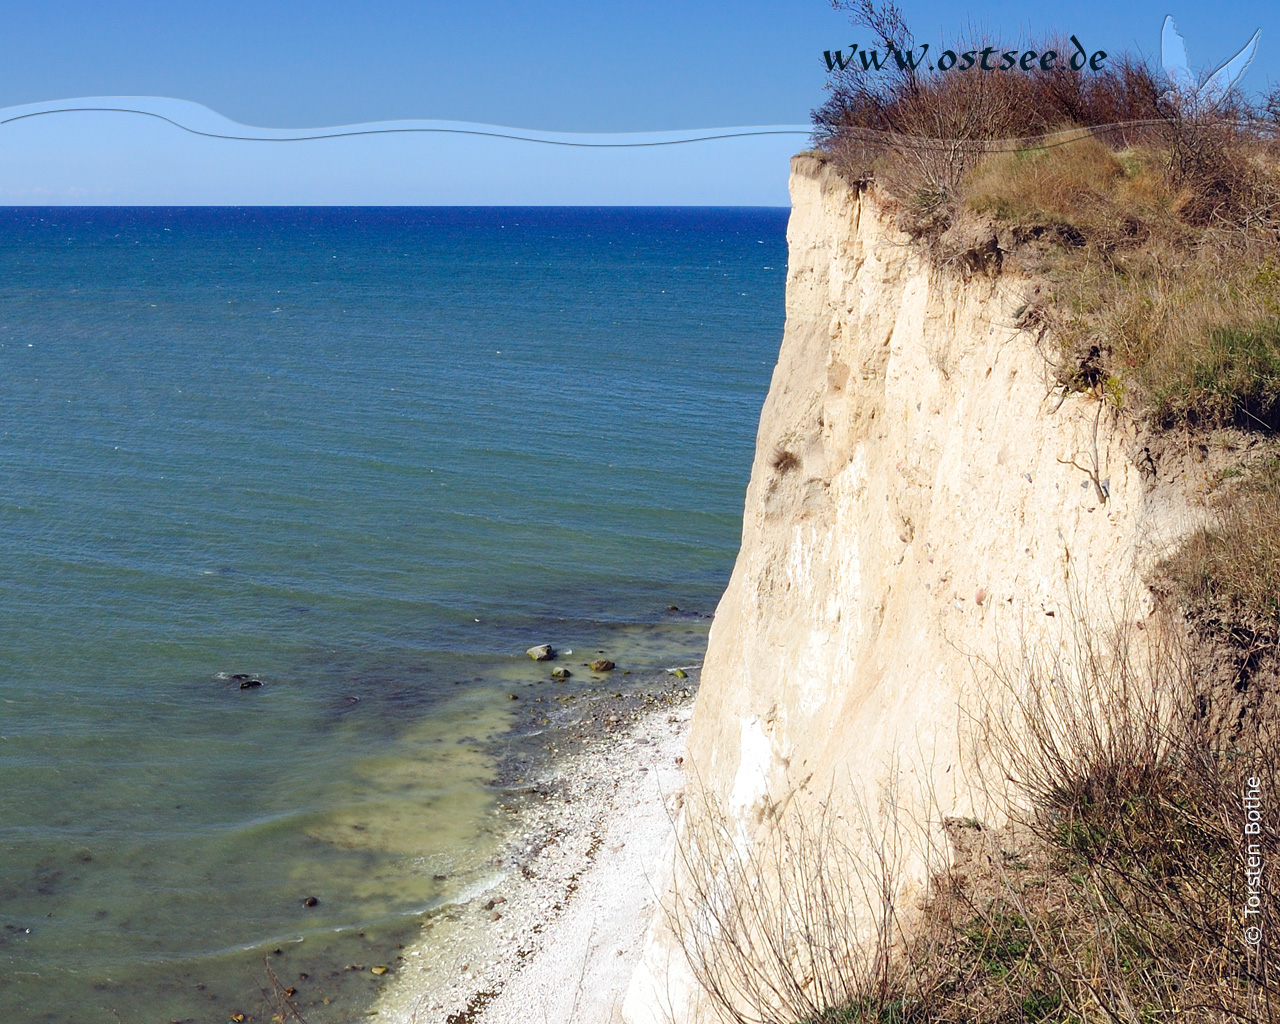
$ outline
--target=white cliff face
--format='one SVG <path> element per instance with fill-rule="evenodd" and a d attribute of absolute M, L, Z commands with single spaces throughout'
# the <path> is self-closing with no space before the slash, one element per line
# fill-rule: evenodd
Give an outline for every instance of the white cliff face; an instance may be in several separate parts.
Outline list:
<path fill-rule="evenodd" d="M 1015 326 L 1033 285 L 1006 278 L 962 280 L 930 269 L 908 238 L 894 228 L 875 192 L 854 190 L 818 157 L 793 158 L 786 330 L 761 419 L 737 565 L 716 614 L 692 724 L 688 758 L 699 781 L 751 832 L 770 808 L 818 795 L 859 792 L 871 798 L 891 783 L 915 821 L 972 813 L 978 802 L 961 766 L 966 703 L 983 680 L 975 665 L 1016 653 L 1019 643 L 1056 644 L 1073 605 L 1115 620 L 1148 615 L 1151 604 L 1140 575 L 1199 519 L 1191 507 L 1160 497 L 1130 457 L 1135 436 L 1090 398 L 1053 393 L 1036 332 Z M 694 1008 L 693 990 L 668 931 L 659 917 L 628 997 L 625 1014 L 633 1022 L 712 1020 L 711 1012 Z"/>

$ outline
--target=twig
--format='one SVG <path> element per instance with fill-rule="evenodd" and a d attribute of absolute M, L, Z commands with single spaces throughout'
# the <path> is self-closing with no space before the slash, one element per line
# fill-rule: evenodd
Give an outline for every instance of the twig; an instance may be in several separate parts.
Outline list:
<path fill-rule="evenodd" d="M 268 959 L 263 957 L 264 967 L 272 989 L 270 994 L 263 990 L 264 997 L 273 1005 L 282 1019 L 288 1014 L 299 1024 L 308 1024 L 290 996 L 288 988 L 282 983 L 274 971 Z"/>
<path fill-rule="evenodd" d="M 566 1019 L 566 1024 L 572 1024 L 577 1012 L 579 1002 L 583 989 L 587 968 L 591 953 L 591 945 L 594 934 L 596 919 L 594 914 L 586 943 L 581 970 L 571 1007 Z"/>
<path fill-rule="evenodd" d="M 1102 504 L 1108 503 L 1109 491 L 1104 485 L 1100 477 L 1100 461 L 1097 438 L 1103 403 L 1099 401 L 1092 434 L 1092 469 L 1080 465 L 1074 459 L 1070 460 L 1056 459 L 1060 464 L 1069 465 L 1086 474 L 1094 486 L 1097 497 Z"/>

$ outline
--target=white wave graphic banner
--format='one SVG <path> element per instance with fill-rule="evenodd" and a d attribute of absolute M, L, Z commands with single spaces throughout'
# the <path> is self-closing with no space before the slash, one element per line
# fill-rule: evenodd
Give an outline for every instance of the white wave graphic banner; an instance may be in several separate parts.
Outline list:
<path fill-rule="evenodd" d="M 89 97 L 0 108 L 0 204 L 131 204 L 550 205 L 786 205 L 786 156 L 805 148 L 813 127 L 799 124 L 719 127 L 631 133 L 569 133 L 443 120 L 399 120 L 303 129 L 258 127 L 239 123 L 195 102 L 156 97 Z"/>

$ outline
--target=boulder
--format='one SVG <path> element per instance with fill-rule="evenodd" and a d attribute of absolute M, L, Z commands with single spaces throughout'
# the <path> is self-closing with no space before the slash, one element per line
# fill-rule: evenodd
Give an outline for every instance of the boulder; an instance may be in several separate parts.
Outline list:
<path fill-rule="evenodd" d="M 610 672 L 616 667 L 613 661 L 606 659 L 598 659 L 589 663 L 589 667 L 592 671 L 599 672 Z"/>
<path fill-rule="evenodd" d="M 526 652 L 529 657 L 536 661 L 552 660 L 555 656 L 555 652 L 550 644 L 543 643 L 529 648 Z"/>

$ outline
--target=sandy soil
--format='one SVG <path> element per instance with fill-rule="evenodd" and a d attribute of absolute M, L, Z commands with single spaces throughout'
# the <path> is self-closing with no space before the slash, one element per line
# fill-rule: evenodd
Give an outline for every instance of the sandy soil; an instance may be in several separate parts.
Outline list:
<path fill-rule="evenodd" d="M 600 712 L 605 730 L 571 755 L 550 763 L 525 791 L 527 798 L 514 811 L 517 830 L 490 884 L 467 901 L 427 921 L 421 940 L 404 952 L 395 969 L 398 976 L 377 1007 L 377 1019 L 404 1024 L 605 1024 L 621 1020 L 620 1008 L 656 904 L 652 874 L 672 836 L 672 822 L 683 793 L 682 751 L 692 702 L 688 689 L 648 699 L 642 706 Z"/>

